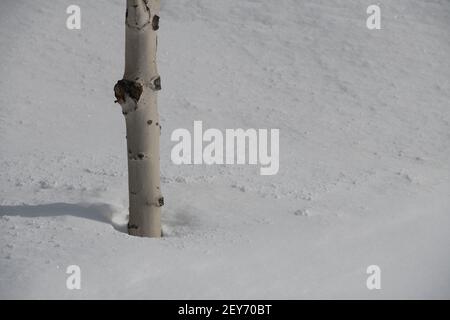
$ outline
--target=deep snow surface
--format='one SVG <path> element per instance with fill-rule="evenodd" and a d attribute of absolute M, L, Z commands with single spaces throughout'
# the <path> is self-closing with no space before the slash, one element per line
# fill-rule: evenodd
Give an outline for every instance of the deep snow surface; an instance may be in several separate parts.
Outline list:
<path fill-rule="evenodd" d="M 161 152 L 163 191 L 166 201 L 163 220 L 165 237 L 161 240 L 133 238 L 124 233 L 127 210 L 127 177 L 124 121 L 119 106 L 114 104 L 113 85 L 123 76 L 124 0 L 95 1 L 1 0 L 0 13 L 0 298 L 443 298 L 450 298 L 450 4 L 449 0 L 378 0 L 382 10 L 382 30 L 369 31 L 365 26 L 369 1 L 327 0 L 274 0 L 163 0 L 158 59 L 163 85 L 159 100 L 162 123 Z M 202 120 L 205 128 L 280 128 L 280 170 L 277 176 L 260 176 L 257 166 L 174 166 L 170 159 L 170 135 L 175 128 L 192 128 L 194 120 Z M 66 30 L 66 7 L 75 2 L 82 8 L 82 30 Z M 366 287 L 366 267 L 377 264 L 382 270 L 382 290 L 369 291 Z M 73 263 L 82 269 L 82 290 L 66 290 L 66 268 Z"/>

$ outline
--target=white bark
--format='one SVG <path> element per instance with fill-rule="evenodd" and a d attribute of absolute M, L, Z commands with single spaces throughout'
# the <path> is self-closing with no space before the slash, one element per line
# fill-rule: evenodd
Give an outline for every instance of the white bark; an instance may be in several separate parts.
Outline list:
<path fill-rule="evenodd" d="M 121 106 L 126 122 L 128 155 L 129 205 L 129 218 L 128 231 L 130 235 L 149 237 L 158 237 L 162 236 L 161 225 L 161 208 L 164 203 L 160 188 L 160 132 L 161 128 L 157 106 L 157 91 L 161 89 L 160 80 L 156 66 L 157 34 L 159 23 L 160 0 L 127 0 L 125 70 L 123 79 L 118 82 L 114 89 L 117 101 Z"/>

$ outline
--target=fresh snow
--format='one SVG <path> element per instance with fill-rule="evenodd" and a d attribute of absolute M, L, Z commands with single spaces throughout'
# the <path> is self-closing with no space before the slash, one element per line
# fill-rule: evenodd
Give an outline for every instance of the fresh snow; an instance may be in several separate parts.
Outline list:
<path fill-rule="evenodd" d="M 159 96 L 162 129 L 161 144 L 162 187 L 166 202 L 163 213 L 164 239 L 131 238 L 126 233 L 128 203 L 125 125 L 119 106 L 114 103 L 113 85 L 122 77 L 124 62 L 124 0 L 93 1 L 1 0 L 0 11 L 0 298 L 76 299 L 95 298 L 147 299 L 248 298 L 296 299 L 315 298 L 450 298 L 450 2 L 446 0 L 381 0 L 382 30 L 366 29 L 367 9 L 371 2 L 340 0 L 182 0 L 162 1 L 158 59 L 163 89 Z M 195 120 L 203 121 L 204 128 L 280 129 L 280 169 L 276 176 L 260 176 L 258 166 L 177 166 L 171 163 L 171 133 L 178 128 L 191 129 Z M 82 30 L 66 29 L 66 8 L 75 3 L 82 9 Z M 81 290 L 66 289 L 66 267 L 77 264 L 81 269 Z M 366 268 L 372 264 L 381 267 L 381 290 L 368 290 Z"/>

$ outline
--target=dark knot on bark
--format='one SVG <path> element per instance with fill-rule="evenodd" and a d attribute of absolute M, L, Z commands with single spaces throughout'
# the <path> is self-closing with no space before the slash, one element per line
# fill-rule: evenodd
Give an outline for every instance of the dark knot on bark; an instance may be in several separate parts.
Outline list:
<path fill-rule="evenodd" d="M 161 80 L 160 76 L 156 76 L 158 77 L 154 77 L 150 82 L 150 86 L 153 91 L 160 91 L 161 89 Z"/>
<path fill-rule="evenodd" d="M 127 95 L 133 99 L 137 102 L 138 102 L 142 94 L 143 90 L 143 88 L 141 84 L 134 81 L 127 80 L 123 79 L 123 80 L 118 81 L 114 88 L 115 96 L 117 100 L 120 104 L 124 103 L 126 101 L 126 97 Z"/>
<path fill-rule="evenodd" d="M 159 29 L 159 25 L 160 17 L 157 15 L 155 15 L 152 20 L 152 28 L 155 32 L 156 31 Z"/>

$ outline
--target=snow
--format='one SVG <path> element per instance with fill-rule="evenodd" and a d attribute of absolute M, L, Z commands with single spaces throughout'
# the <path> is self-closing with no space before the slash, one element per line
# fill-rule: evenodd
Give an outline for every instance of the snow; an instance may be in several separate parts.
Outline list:
<path fill-rule="evenodd" d="M 73 1 L 3 0 L 0 5 L 0 235 L 0 298 L 64 299 L 109 298 L 167 299 L 266 298 L 278 299 L 355 298 L 381 299 L 402 298 L 450 298 L 450 59 L 450 6 L 447 0 L 420 1 L 416 0 L 378 1 L 382 14 L 382 30 L 366 29 L 368 1 L 324 0 L 239 1 L 235 0 L 176 0 L 162 2 L 158 60 L 163 89 L 159 96 L 162 127 L 161 146 L 162 186 L 166 202 L 163 215 L 164 239 L 132 238 L 125 233 L 128 211 L 125 125 L 119 106 L 114 104 L 113 85 L 122 77 L 124 42 L 124 1 L 75 1 L 82 9 L 82 30 L 66 29 L 66 9 Z M 202 120 L 205 128 L 280 128 L 280 170 L 276 176 L 261 176 L 257 166 L 175 166 L 170 159 L 172 131 L 179 128 L 191 129 L 195 120 Z M 72 264 L 82 267 L 82 290 L 66 289 L 66 268 Z M 376 264 L 382 269 L 382 290 L 368 290 L 366 268 Z"/>

